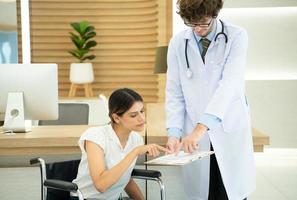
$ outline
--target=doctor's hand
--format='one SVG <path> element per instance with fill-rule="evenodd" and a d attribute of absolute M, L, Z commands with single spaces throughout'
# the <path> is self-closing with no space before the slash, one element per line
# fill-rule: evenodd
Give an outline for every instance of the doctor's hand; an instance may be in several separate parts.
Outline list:
<path fill-rule="evenodd" d="M 169 137 L 167 142 L 166 146 L 169 151 L 167 152 L 170 154 L 175 153 L 177 155 L 179 152 L 182 146 L 182 144 L 178 138 L 174 137 Z"/>
<path fill-rule="evenodd" d="M 202 124 L 198 124 L 191 134 L 183 138 L 182 143 L 182 147 L 183 145 L 184 152 L 188 153 L 192 153 L 196 150 L 198 149 L 198 144 L 197 144 L 201 138 L 203 134 L 207 131 L 208 128 L 204 125 Z"/>

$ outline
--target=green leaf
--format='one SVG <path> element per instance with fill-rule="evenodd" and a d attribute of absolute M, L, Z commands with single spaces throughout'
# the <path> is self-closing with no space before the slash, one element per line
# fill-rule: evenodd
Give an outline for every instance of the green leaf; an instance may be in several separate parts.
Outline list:
<path fill-rule="evenodd" d="M 80 32 L 81 34 L 80 28 L 80 24 L 78 23 L 71 23 L 70 25 L 72 26 L 75 31 L 77 31 L 81 36 Z"/>
<path fill-rule="evenodd" d="M 83 47 L 83 46 L 85 42 L 85 41 L 78 36 L 72 33 L 69 33 L 72 35 L 70 37 L 72 41 L 78 49 L 84 48 Z"/>
<path fill-rule="evenodd" d="M 86 56 L 84 55 L 86 54 L 90 51 L 85 49 L 81 49 L 76 51 L 79 53 L 80 57 Z"/>
<path fill-rule="evenodd" d="M 94 55 L 90 55 L 88 56 L 87 56 L 81 59 L 83 61 L 87 60 L 91 60 L 95 59 L 96 56 Z"/>
<path fill-rule="evenodd" d="M 79 36 L 71 32 L 69 32 L 70 36 L 70 38 L 81 38 Z"/>
<path fill-rule="evenodd" d="M 89 49 L 96 46 L 97 44 L 97 42 L 93 40 L 92 40 L 90 41 L 89 41 L 85 44 L 84 49 Z"/>
<path fill-rule="evenodd" d="M 81 56 L 74 50 L 70 51 L 68 51 L 71 55 L 80 60 Z"/>
<path fill-rule="evenodd" d="M 83 36 L 85 37 L 83 37 L 85 41 L 86 41 L 96 36 L 96 34 L 93 30 L 93 32 L 89 32 L 85 35 Z"/>
<path fill-rule="evenodd" d="M 94 26 L 89 25 L 86 29 L 86 33 L 87 33 L 91 32 L 95 30 Z"/>
<path fill-rule="evenodd" d="M 79 23 L 80 27 L 80 33 L 82 37 L 87 33 L 87 30 L 90 25 L 89 24 L 87 21 L 82 21 Z"/>

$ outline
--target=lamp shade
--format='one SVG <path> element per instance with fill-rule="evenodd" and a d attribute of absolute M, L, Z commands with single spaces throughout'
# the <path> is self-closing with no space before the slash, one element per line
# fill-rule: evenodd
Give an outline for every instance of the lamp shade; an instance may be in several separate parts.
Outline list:
<path fill-rule="evenodd" d="M 167 51 L 168 47 L 166 46 L 159 46 L 161 47 L 157 47 L 155 60 L 155 64 L 154 73 L 157 74 L 162 73 L 166 73 L 167 69 Z"/>

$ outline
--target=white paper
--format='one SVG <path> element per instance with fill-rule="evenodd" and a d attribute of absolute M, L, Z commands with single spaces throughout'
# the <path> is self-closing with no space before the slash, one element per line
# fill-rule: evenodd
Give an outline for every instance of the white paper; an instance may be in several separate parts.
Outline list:
<path fill-rule="evenodd" d="M 159 157 L 149 161 L 145 162 L 145 164 L 156 165 L 185 165 L 189 163 L 193 162 L 199 159 L 201 159 L 214 153 L 213 151 L 196 151 L 191 154 L 192 153 L 186 153 L 183 151 L 181 151 L 177 154 L 179 155 L 171 154 Z"/>

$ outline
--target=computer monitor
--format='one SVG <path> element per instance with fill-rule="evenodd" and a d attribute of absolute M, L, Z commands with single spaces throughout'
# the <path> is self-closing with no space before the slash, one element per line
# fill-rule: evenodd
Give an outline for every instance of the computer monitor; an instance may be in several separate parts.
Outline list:
<path fill-rule="evenodd" d="M 25 127 L 25 120 L 53 120 L 58 118 L 58 87 L 57 68 L 57 64 L 0 64 L 0 120 L 4 119 L 3 132 L 29 132 L 31 127 Z"/>

